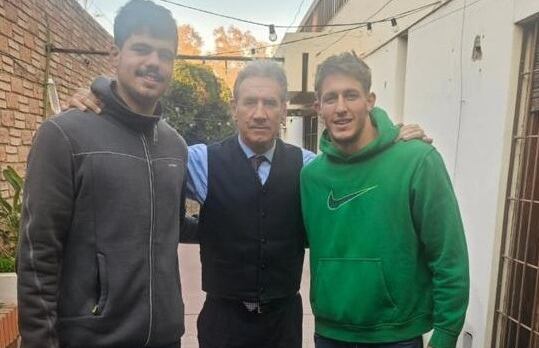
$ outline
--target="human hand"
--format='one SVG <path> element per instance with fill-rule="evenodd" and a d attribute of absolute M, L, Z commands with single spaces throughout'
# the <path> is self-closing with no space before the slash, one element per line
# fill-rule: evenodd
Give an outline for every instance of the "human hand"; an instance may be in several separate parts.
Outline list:
<path fill-rule="evenodd" d="M 102 107 L 105 105 L 88 89 L 78 89 L 68 101 L 68 108 L 75 108 L 81 111 L 91 110 L 98 114 L 102 112 Z"/>
<path fill-rule="evenodd" d="M 400 128 L 399 136 L 397 137 L 396 141 L 402 140 L 405 141 L 416 139 L 418 139 L 430 144 L 433 142 L 433 139 L 426 135 L 424 131 L 420 126 L 416 124 L 412 124 L 408 125 L 398 124 Z"/>

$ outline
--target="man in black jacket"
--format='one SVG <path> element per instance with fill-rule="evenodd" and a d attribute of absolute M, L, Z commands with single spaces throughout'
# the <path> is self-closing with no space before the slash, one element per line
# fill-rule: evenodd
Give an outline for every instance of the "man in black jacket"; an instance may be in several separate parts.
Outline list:
<path fill-rule="evenodd" d="M 178 347 L 183 330 L 183 305 L 178 267 L 177 247 L 180 237 L 181 196 L 186 173 L 187 149 L 184 140 L 160 118 L 161 111 L 157 101 L 167 87 L 171 77 L 177 44 L 176 24 L 169 11 L 147 0 L 133 0 L 124 6 L 117 15 L 114 28 L 115 44 L 111 54 L 116 70 L 116 80 L 93 84 L 92 89 L 108 103 L 101 116 L 73 110 L 46 120 L 37 133 L 28 163 L 18 259 L 18 286 L 20 325 L 23 347 Z"/>

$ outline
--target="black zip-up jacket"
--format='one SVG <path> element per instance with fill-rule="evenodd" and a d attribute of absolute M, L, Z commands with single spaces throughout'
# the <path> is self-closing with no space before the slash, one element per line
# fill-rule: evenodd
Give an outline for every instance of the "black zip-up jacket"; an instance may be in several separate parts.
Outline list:
<path fill-rule="evenodd" d="M 44 347 L 154 347 L 178 342 L 184 331 L 182 298 L 178 266 L 177 247 L 180 237 L 181 196 L 186 172 L 187 150 L 184 140 L 165 122 L 157 116 L 146 116 L 132 113 L 113 92 L 113 83 L 99 78 L 91 88 L 106 104 L 102 115 L 72 110 L 44 122 L 37 133 L 29 158 L 24 194 L 18 261 L 18 289 L 20 324 L 23 348 Z"/>

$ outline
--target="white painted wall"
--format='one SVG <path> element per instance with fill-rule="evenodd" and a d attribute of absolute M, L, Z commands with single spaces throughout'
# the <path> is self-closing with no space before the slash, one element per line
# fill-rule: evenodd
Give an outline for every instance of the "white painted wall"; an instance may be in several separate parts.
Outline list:
<path fill-rule="evenodd" d="M 415 9 L 433 2 L 432 0 L 400 0 L 396 1 L 378 0 L 361 1 L 357 0 L 352 0 L 347 2 L 330 23 L 354 23 L 379 20 L 393 17 L 393 16 Z M 333 42 L 331 46 L 327 46 L 320 54 L 318 58 L 319 63 L 329 56 L 338 53 L 354 49 L 358 55 L 363 55 L 384 43 L 390 38 L 397 35 L 393 30 L 389 22 L 382 23 L 374 23 L 371 36 L 367 34 L 366 28 L 354 30 L 346 33 L 333 35 Z M 404 30 L 423 16 L 428 13 L 434 6 L 398 19 L 397 22 L 399 30 Z M 340 27 L 325 27 L 323 32 L 337 31 L 343 29 Z"/>
<path fill-rule="evenodd" d="M 373 78 L 371 90 L 377 95 L 376 104 L 386 110 L 391 118 L 396 122 L 401 122 L 403 119 L 404 96 L 407 50 L 407 39 L 398 38 L 392 41 L 365 59 L 365 62 L 370 66 Z"/>
<path fill-rule="evenodd" d="M 285 122 L 285 127 L 281 129 L 281 138 L 284 142 L 300 147 L 304 147 L 303 140 L 303 117 L 293 116 L 291 117 L 286 117 Z"/>
<path fill-rule="evenodd" d="M 276 56 L 285 58 L 284 68 L 287 74 L 290 91 L 301 91 L 301 71 L 302 53 L 309 53 L 309 74 L 308 91 L 314 91 L 314 78 L 317 65 L 330 56 L 341 52 L 354 50 L 358 55 L 363 55 L 386 42 L 388 39 L 397 35 L 393 30 L 389 22 L 373 24 L 373 30 L 371 35 L 367 34 L 366 28 L 362 28 L 343 33 L 339 33 L 312 39 L 300 43 L 280 45 L 276 51 Z M 431 0 L 401 0 L 388 2 L 387 0 L 371 0 L 367 1 L 353 0 L 346 3 L 330 23 L 355 23 L 383 19 L 434 2 Z M 314 37 L 333 32 L 340 31 L 351 27 L 325 27 L 321 32 L 305 33 L 301 32 L 285 34 L 281 44 L 304 38 Z M 428 13 L 431 8 L 426 9 L 405 17 L 398 19 L 399 30 L 404 30 L 423 16 Z"/>
<path fill-rule="evenodd" d="M 512 16 L 514 1 L 510 0 L 482 0 L 464 8 L 464 0 L 455 0 L 438 12 L 409 30 L 404 116 L 404 122 L 420 123 L 435 140 L 435 145 L 443 155 L 457 194 L 466 231 L 470 258 L 471 288 L 469 309 L 464 330 L 473 334 L 473 347 L 490 347 L 492 298 L 495 294 L 495 288 L 491 288 L 492 279 L 497 276 L 497 270 L 492 267 L 494 258 L 498 257 L 499 250 L 495 243 L 499 229 L 499 199 L 505 191 L 505 180 L 507 169 L 506 154 L 509 149 L 507 138 L 514 116 L 520 44 L 520 29 L 514 25 Z M 480 61 L 471 61 L 475 35 L 481 36 L 483 57 Z"/>
<path fill-rule="evenodd" d="M 535 0 L 514 0 L 514 21 L 517 22 L 521 21 L 535 14 L 539 13 L 539 1 Z"/>
<path fill-rule="evenodd" d="M 278 57 L 284 57 L 285 61 L 283 67 L 287 75 L 289 91 L 301 91 L 302 83 L 302 53 L 309 53 L 309 63 L 308 86 L 308 91 L 314 91 L 314 79 L 316 71 L 317 62 L 316 53 L 328 45 L 334 38 L 330 37 L 318 38 L 297 43 L 286 44 L 289 42 L 317 36 L 321 33 L 286 33 L 281 44 L 285 43 L 285 45 L 279 46 L 275 55 Z"/>

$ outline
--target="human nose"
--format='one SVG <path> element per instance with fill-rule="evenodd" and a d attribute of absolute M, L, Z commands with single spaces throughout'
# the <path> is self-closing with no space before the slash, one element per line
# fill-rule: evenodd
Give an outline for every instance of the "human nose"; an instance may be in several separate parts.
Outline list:
<path fill-rule="evenodd" d="M 256 106 L 253 117 L 256 120 L 263 120 L 267 118 L 267 114 L 263 101 L 259 101 Z"/>
<path fill-rule="evenodd" d="M 153 50 L 148 56 L 146 61 L 148 66 L 149 65 L 158 66 L 161 60 L 161 59 L 157 50 Z"/>
<path fill-rule="evenodd" d="M 344 98 L 342 95 L 339 95 L 337 101 L 336 108 L 336 112 L 339 113 L 343 113 L 347 110 Z"/>

